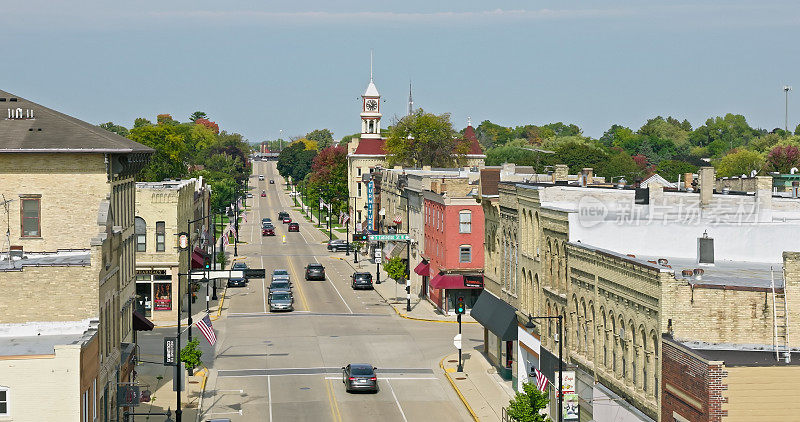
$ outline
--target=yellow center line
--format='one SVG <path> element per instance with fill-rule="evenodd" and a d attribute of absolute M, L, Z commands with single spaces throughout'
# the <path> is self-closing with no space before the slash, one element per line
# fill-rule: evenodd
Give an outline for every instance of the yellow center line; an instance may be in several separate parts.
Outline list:
<path fill-rule="evenodd" d="M 335 394 L 333 384 L 332 386 L 331 380 L 325 379 L 326 388 L 328 395 L 329 401 L 331 405 L 331 411 L 332 419 L 335 421 L 341 422 L 342 420 L 341 414 L 338 405 Z"/>
<path fill-rule="evenodd" d="M 297 285 L 300 296 L 306 311 L 310 311 L 309 307 L 304 294 L 302 286 L 302 282 L 304 278 L 302 279 L 297 276 L 297 272 L 295 271 L 294 262 L 291 257 L 287 256 L 287 260 L 289 264 L 289 269 L 292 273 L 295 280 L 295 284 Z"/>

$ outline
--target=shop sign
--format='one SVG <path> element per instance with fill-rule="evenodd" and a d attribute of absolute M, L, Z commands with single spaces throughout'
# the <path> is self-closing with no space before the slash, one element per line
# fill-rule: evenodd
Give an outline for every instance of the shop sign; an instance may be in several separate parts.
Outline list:
<path fill-rule="evenodd" d="M 136 270 L 136 275 L 165 275 L 167 274 L 167 270 L 163 269 L 146 269 L 144 270 Z"/>
<path fill-rule="evenodd" d="M 154 310 L 171 310 L 171 299 L 155 299 L 154 302 L 155 303 Z"/>
<path fill-rule="evenodd" d="M 177 337 L 164 337 L 164 366 L 175 366 L 177 361 Z"/>
<path fill-rule="evenodd" d="M 464 282 L 464 286 L 470 288 L 483 288 L 484 285 L 483 280 L 483 275 L 463 275 Z"/>
<path fill-rule="evenodd" d="M 154 283 L 154 310 L 171 310 L 171 291 L 172 283 Z"/>

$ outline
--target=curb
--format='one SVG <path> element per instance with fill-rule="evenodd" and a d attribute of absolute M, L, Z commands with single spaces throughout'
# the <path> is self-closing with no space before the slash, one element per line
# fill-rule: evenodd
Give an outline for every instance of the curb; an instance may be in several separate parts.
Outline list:
<path fill-rule="evenodd" d="M 442 362 L 448 357 L 446 356 L 440 360 L 439 366 L 442 369 L 450 384 L 468 411 L 475 422 L 479 422 L 479 419 L 458 388 L 452 378 L 444 367 Z"/>
<path fill-rule="evenodd" d="M 201 416 L 204 397 L 206 385 L 208 377 L 208 373 L 209 371 L 207 367 L 203 366 L 204 370 L 203 380 L 201 385 L 200 392 L 200 396 L 197 409 L 196 418 L 196 422 L 200 422 Z"/>

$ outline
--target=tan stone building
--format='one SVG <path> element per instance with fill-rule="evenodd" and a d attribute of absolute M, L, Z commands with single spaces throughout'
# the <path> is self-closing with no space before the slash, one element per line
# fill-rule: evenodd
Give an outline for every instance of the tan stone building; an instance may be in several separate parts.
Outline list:
<path fill-rule="evenodd" d="M 208 256 L 207 242 L 201 242 L 207 234 L 209 221 L 203 220 L 192 225 L 191 238 L 192 250 L 181 251 L 177 245 L 178 234 L 188 230 L 187 222 L 208 215 L 207 204 L 208 189 L 203 186 L 202 179 L 157 182 L 142 182 L 136 184 L 136 212 L 135 221 L 136 243 L 136 288 L 137 304 L 147 317 L 155 321 L 171 321 L 177 318 L 178 302 L 185 308 L 188 288 L 186 278 L 178 274 L 186 274 L 189 268 L 198 268 L 202 266 L 204 257 Z"/>
<path fill-rule="evenodd" d="M 791 275 L 796 265 L 780 256 L 795 245 L 782 234 L 796 230 L 800 224 L 800 201 L 770 195 L 771 180 L 763 179 L 754 193 L 733 195 L 713 193 L 713 171 L 700 170 L 700 192 L 666 191 L 654 184 L 646 190 L 612 188 L 574 183 L 500 183 L 497 198 L 482 194 L 486 221 L 486 290 L 516 311 L 517 336 L 511 341 L 487 330 L 487 355 L 513 378 L 515 387 L 530 379 L 531 366 L 542 370 L 551 380 L 557 367 L 558 335 L 555 320 L 528 317 L 561 315 L 564 321 L 563 348 L 568 371 L 575 371 L 580 420 L 619 418 L 623 420 L 673 420 L 671 414 L 662 414 L 662 408 L 683 394 L 664 391 L 662 336 L 667 335 L 676 342 L 701 350 L 774 351 L 771 366 L 781 366 L 785 357 L 800 350 L 800 340 L 789 334 L 798 332 L 800 285 Z M 757 409 L 762 403 L 735 404 Z"/>
<path fill-rule="evenodd" d="M 4 204 L 0 211 L 8 236 L 0 240 L 0 278 L 5 286 L 0 304 L 0 383 L 7 399 L 5 419 L 20 421 L 54 420 L 57 409 L 62 420 L 78 420 L 86 412 L 101 421 L 118 419 L 116 400 L 117 383 L 128 379 L 131 369 L 135 283 L 134 278 L 134 177 L 152 153 L 151 149 L 94 126 L 7 92 L 0 92 L 0 128 L 0 199 Z M 47 393 L 43 390 L 47 385 L 62 387 Z"/>

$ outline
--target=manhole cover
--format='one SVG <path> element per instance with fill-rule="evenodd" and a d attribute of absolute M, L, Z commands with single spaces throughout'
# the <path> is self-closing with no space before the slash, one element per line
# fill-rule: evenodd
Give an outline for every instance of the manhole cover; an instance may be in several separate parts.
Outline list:
<path fill-rule="evenodd" d="M 457 377 L 454 379 L 459 380 L 465 380 L 468 378 L 464 377 Z"/>
<path fill-rule="evenodd" d="M 449 363 L 454 363 L 458 362 L 458 360 L 448 360 Z"/>

